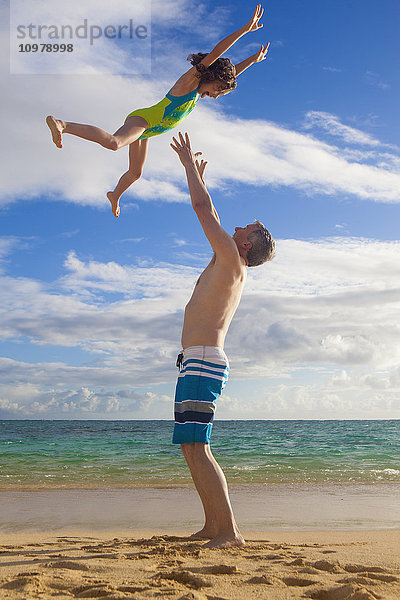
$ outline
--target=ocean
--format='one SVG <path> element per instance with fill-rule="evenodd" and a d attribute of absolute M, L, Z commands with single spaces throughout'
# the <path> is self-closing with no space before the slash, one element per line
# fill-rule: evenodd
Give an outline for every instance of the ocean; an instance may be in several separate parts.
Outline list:
<path fill-rule="evenodd" d="M 0 424 L 0 490 L 71 489 L 93 489 L 151 487 L 178 487 L 191 484 L 191 478 L 179 447 L 171 443 L 173 423 L 168 421 L 111 421 L 77 420 L 73 421 L 3 420 Z M 215 421 L 211 447 L 230 484 L 377 484 L 400 483 L 400 420 L 370 421 Z"/>

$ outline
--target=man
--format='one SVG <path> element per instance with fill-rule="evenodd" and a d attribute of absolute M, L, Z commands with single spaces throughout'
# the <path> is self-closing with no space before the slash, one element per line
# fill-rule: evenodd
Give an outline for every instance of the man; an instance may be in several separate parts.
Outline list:
<path fill-rule="evenodd" d="M 275 253 L 275 243 L 267 229 L 258 221 L 243 228 L 237 227 L 232 237 L 221 227 L 219 218 L 205 185 L 203 177 L 206 161 L 198 161 L 191 148 L 188 133 L 184 137 L 179 132 L 179 142 L 174 137 L 172 146 L 185 168 L 192 205 L 207 238 L 214 252 L 212 259 L 197 281 L 192 297 L 186 307 L 181 341 L 183 352 L 179 355 L 177 364 L 180 368 L 175 397 L 175 421 L 173 443 L 179 443 L 192 475 L 193 480 L 202 502 L 205 514 L 205 525 L 193 538 L 211 540 L 203 546 L 213 548 L 245 545 L 235 521 L 224 474 L 212 455 L 209 444 L 216 399 L 221 393 L 229 374 L 229 363 L 223 349 L 226 333 L 239 303 L 246 278 L 246 267 L 258 265 L 272 259 Z"/>

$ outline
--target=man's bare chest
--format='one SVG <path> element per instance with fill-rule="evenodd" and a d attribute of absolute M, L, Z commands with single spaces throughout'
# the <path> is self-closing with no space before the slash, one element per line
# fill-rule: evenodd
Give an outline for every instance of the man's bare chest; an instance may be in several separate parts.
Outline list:
<path fill-rule="evenodd" d="M 198 278 L 193 291 L 191 299 L 191 303 L 216 301 L 229 302 L 229 296 L 239 294 L 244 282 L 243 277 L 237 277 L 228 270 L 220 265 L 216 265 L 214 260 L 210 263 Z"/>

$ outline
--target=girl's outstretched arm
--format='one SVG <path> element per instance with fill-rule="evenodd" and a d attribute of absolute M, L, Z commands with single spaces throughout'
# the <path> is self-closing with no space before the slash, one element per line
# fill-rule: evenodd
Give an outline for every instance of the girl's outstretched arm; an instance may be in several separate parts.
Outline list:
<path fill-rule="evenodd" d="M 249 22 L 247 23 L 237 31 L 228 36 L 219 42 L 213 49 L 201 62 L 205 67 L 209 67 L 211 65 L 235 43 L 240 38 L 247 33 L 258 30 L 264 26 L 259 22 L 263 14 L 264 10 L 259 3 L 256 7 L 253 15 Z"/>
<path fill-rule="evenodd" d="M 264 47 L 262 44 L 260 50 L 255 54 L 251 56 L 235 66 L 237 76 L 243 72 L 246 69 L 253 64 L 260 62 L 265 59 L 270 43 L 269 41 Z"/>
<path fill-rule="evenodd" d="M 256 31 L 264 26 L 259 22 L 265 10 L 258 4 L 250 21 L 237 31 L 225 38 L 216 45 L 211 52 L 204 57 L 199 63 L 192 67 L 180 77 L 171 89 L 170 94 L 178 96 L 191 92 L 199 83 L 199 71 L 198 67 L 201 63 L 206 69 L 210 66 L 236 42 L 242 36 L 249 32 Z M 253 59 L 247 66 L 253 63 Z M 245 65 L 242 70 L 247 67 Z"/>

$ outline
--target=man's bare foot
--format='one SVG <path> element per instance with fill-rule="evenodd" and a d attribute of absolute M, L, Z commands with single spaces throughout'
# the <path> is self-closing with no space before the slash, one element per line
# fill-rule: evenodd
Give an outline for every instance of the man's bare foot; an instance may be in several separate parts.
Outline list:
<path fill-rule="evenodd" d="M 240 533 L 237 533 L 232 535 L 226 534 L 221 534 L 217 536 L 212 539 L 207 543 L 202 546 L 202 548 L 225 548 L 235 546 L 245 546 L 245 541 L 243 537 L 242 537 Z"/>
<path fill-rule="evenodd" d="M 52 116 L 47 116 L 46 122 L 51 131 L 52 137 L 54 143 L 58 148 L 62 148 L 62 135 L 64 128 L 63 123 Z"/>
<path fill-rule="evenodd" d="M 192 534 L 189 539 L 210 539 L 210 540 L 215 537 L 216 537 L 216 531 L 213 531 L 213 532 L 205 527 L 202 528 L 202 529 L 197 532 Z"/>
<path fill-rule="evenodd" d="M 113 213 L 115 217 L 119 217 L 120 214 L 119 199 L 115 199 L 112 192 L 111 191 L 106 194 L 111 204 L 112 210 Z"/>

